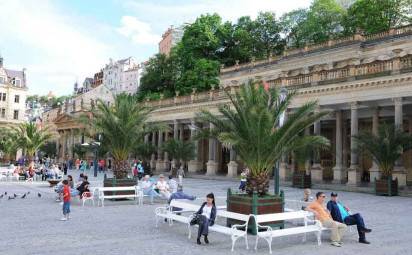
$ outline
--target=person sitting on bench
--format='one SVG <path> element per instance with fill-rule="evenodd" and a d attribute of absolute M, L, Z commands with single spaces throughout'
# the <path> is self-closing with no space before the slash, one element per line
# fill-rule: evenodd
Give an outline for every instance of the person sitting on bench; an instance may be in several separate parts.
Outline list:
<path fill-rule="evenodd" d="M 334 221 L 329 212 L 324 208 L 324 203 L 326 196 L 323 192 L 316 192 L 316 200 L 309 204 L 306 208 L 306 210 L 314 213 L 317 219 L 321 222 L 322 226 L 326 228 L 330 228 L 332 232 L 331 235 L 331 245 L 337 247 L 341 247 L 342 243 L 341 239 L 347 227 L 346 225 L 336 221 Z"/>
<path fill-rule="evenodd" d="M 343 223 L 347 225 L 357 225 L 357 228 L 359 236 L 359 243 L 369 244 L 371 243 L 366 240 L 365 233 L 370 233 L 372 230 L 365 227 L 364 221 L 362 216 L 358 213 L 354 214 L 349 214 L 349 209 L 342 204 L 343 203 L 338 202 L 338 194 L 331 192 L 331 200 L 327 204 L 327 208 L 330 212 L 333 219 L 338 222 Z"/>

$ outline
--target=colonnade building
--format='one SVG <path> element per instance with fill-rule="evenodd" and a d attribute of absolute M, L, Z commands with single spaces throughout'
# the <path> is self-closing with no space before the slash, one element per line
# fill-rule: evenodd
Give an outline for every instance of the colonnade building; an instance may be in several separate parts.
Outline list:
<path fill-rule="evenodd" d="M 367 154 L 354 152 L 355 144 L 352 137 L 364 129 L 375 133 L 383 122 L 394 124 L 407 132 L 412 132 L 412 25 L 369 36 L 356 35 L 299 49 L 287 49 L 283 55 L 263 60 L 221 69 L 220 86 L 207 92 L 198 93 L 194 92 L 190 95 L 144 102 L 155 109 L 149 121 L 169 124 L 171 131 L 154 133 L 146 137 L 146 142 L 155 144 L 161 149 L 161 144 L 171 138 L 189 140 L 194 136 L 199 128 L 213 128 L 207 123 L 196 123 L 196 113 L 203 109 L 217 113 L 217 106 L 229 103 L 227 92 L 232 92 L 250 80 L 262 80 L 274 87 L 296 90 L 297 94 L 287 112 L 289 112 L 309 101 L 318 100 L 320 110 L 330 110 L 330 114 L 314 124 L 307 132 L 325 136 L 331 141 L 331 150 L 311 160 L 308 168 L 313 182 L 333 182 L 354 185 L 372 181 L 380 176 L 379 168 Z M 236 156 L 235 152 L 224 148 L 216 139 L 207 139 L 196 142 L 196 157 L 188 163 L 188 171 L 197 174 L 237 176 L 243 166 Z M 408 151 L 397 164 L 394 174 L 402 187 L 412 182 L 412 155 Z M 159 148 L 152 156 L 151 163 L 152 168 L 159 172 L 168 170 L 172 159 Z M 295 168 L 293 160 L 286 156 L 281 162 L 280 177 L 286 180 L 291 177 Z"/>

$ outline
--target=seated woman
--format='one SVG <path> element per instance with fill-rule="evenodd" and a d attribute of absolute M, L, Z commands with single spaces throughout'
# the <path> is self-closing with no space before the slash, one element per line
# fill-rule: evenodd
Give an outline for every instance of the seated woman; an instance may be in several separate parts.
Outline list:
<path fill-rule="evenodd" d="M 200 238 L 203 234 L 205 243 L 207 244 L 209 243 L 208 236 L 208 228 L 209 226 L 213 226 L 216 218 L 216 208 L 214 195 L 215 194 L 211 193 L 206 196 L 206 202 L 204 202 L 196 214 L 200 216 L 198 232 L 197 239 L 197 244 L 201 244 Z"/>
<path fill-rule="evenodd" d="M 81 185 L 77 188 L 78 194 L 80 197 L 81 198 L 83 194 L 84 193 L 86 192 L 90 192 L 89 187 L 89 182 L 87 181 L 83 181 Z"/>

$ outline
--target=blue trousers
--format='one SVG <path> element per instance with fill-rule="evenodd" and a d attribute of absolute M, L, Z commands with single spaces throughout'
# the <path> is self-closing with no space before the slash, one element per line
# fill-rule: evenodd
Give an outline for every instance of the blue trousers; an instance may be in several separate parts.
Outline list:
<path fill-rule="evenodd" d="M 357 225 L 357 228 L 360 240 L 365 240 L 365 233 L 361 231 L 366 228 L 365 227 L 365 226 L 363 218 L 359 213 L 356 213 L 345 218 L 344 223 L 347 225 Z"/>
<path fill-rule="evenodd" d="M 210 221 L 206 216 L 202 215 L 201 216 L 201 224 L 199 224 L 198 234 L 197 236 L 198 240 L 203 234 L 204 236 L 208 235 L 208 227 L 209 227 L 211 222 Z"/>

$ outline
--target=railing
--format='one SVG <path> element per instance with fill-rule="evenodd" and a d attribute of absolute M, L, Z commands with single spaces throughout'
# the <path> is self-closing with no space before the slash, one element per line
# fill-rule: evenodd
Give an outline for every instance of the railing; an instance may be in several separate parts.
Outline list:
<path fill-rule="evenodd" d="M 401 69 L 405 69 L 412 68 L 412 55 L 407 55 L 409 56 L 406 56 L 400 59 L 400 67 Z"/>
<path fill-rule="evenodd" d="M 377 61 L 367 64 L 363 64 L 361 65 L 356 68 L 356 74 L 359 75 L 366 75 L 384 72 L 393 70 L 393 61 L 391 60 L 387 60 L 385 61 Z"/>
<path fill-rule="evenodd" d="M 304 52 L 307 52 L 319 49 L 326 48 L 349 42 L 363 41 L 374 40 L 384 38 L 389 36 L 406 34 L 408 33 L 412 33 L 412 24 L 405 26 L 391 29 L 380 33 L 369 35 L 364 36 L 360 34 L 357 34 L 350 36 L 327 41 L 322 43 L 308 45 L 302 48 L 289 48 L 284 51 L 283 56 L 275 56 L 269 59 L 258 61 L 254 61 L 240 65 L 231 66 L 231 67 L 222 68 L 220 71 L 222 74 L 240 69 L 241 68 L 249 68 L 262 64 L 272 62 L 272 61 L 281 59 L 285 56 L 293 55 Z"/>
<path fill-rule="evenodd" d="M 346 68 L 336 69 L 332 70 L 322 71 L 319 73 L 320 77 L 320 81 L 331 80 L 339 79 L 348 77 L 349 75 L 349 67 L 344 67 Z"/>

